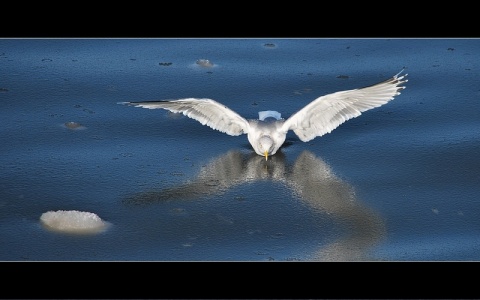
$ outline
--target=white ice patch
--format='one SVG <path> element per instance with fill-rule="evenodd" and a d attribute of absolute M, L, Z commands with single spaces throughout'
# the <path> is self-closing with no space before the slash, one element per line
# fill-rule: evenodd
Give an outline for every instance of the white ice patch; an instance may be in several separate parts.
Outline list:
<path fill-rule="evenodd" d="M 260 111 L 259 114 L 259 120 L 263 121 L 267 118 L 272 117 L 278 120 L 281 119 L 281 114 L 279 112 L 275 111 Z"/>
<path fill-rule="evenodd" d="M 203 70 L 217 68 L 219 67 L 219 65 L 215 63 L 215 64 L 211 61 L 207 59 L 198 59 L 195 61 L 196 62 L 191 64 L 188 66 L 198 70 Z M 209 72 L 211 72 L 210 70 Z"/>
<path fill-rule="evenodd" d="M 61 126 L 70 130 L 83 130 L 87 128 L 81 124 L 76 122 L 70 121 L 71 122 L 66 122 L 62 124 L 61 125 Z"/>
<path fill-rule="evenodd" d="M 98 233 L 104 231 L 108 227 L 109 223 L 104 221 L 97 215 L 95 213 L 72 210 L 69 211 L 60 210 L 56 211 L 49 211 L 41 215 L 40 220 L 45 227 L 50 230 L 72 233 Z"/>
<path fill-rule="evenodd" d="M 207 68 L 213 67 L 214 65 L 210 60 L 206 59 L 198 59 L 196 62 L 196 64 L 202 67 Z"/>

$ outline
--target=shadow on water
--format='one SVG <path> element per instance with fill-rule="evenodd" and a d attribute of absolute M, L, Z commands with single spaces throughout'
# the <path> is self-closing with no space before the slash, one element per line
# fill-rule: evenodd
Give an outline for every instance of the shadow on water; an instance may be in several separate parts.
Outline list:
<path fill-rule="evenodd" d="M 279 183 L 291 190 L 293 194 L 309 207 L 314 213 L 318 213 L 319 217 L 327 215 L 334 220 L 338 226 L 342 226 L 344 234 L 309 256 L 308 260 L 333 261 L 360 260 L 370 260 L 367 251 L 384 238 L 386 230 L 384 222 L 380 216 L 356 199 L 352 187 L 334 175 L 330 167 L 325 162 L 308 151 L 303 151 L 293 164 L 288 164 L 284 154 L 280 151 L 266 161 L 265 158 L 253 153 L 245 154 L 238 150 L 234 150 L 214 160 L 202 168 L 198 176 L 193 180 L 171 187 L 138 193 L 123 200 L 124 204 L 131 205 L 146 205 L 168 201 L 193 200 L 214 195 L 219 195 L 238 185 L 268 180 Z"/>

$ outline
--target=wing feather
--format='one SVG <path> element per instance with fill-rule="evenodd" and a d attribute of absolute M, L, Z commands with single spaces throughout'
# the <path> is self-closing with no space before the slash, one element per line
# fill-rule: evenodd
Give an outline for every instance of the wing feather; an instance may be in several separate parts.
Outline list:
<path fill-rule="evenodd" d="M 400 94 L 400 90 L 406 88 L 402 84 L 409 80 L 404 79 L 408 74 L 399 77 L 401 72 L 389 79 L 374 85 L 358 89 L 337 92 L 319 97 L 310 103 L 286 120 L 282 127 L 283 131 L 293 130 L 300 139 L 305 142 L 309 141 L 316 137 L 329 133 L 347 120 L 360 116 L 362 112 L 375 108 L 387 103 L 396 96 Z"/>
<path fill-rule="evenodd" d="M 223 132 L 229 135 L 236 136 L 243 134 L 248 133 L 249 127 L 248 121 L 229 108 L 214 100 L 205 98 L 201 99 L 193 98 L 185 98 L 187 99 L 156 101 L 136 102 L 121 102 L 118 104 L 123 104 L 151 109 L 164 109 L 176 113 L 182 113 L 186 116 L 195 120 L 199 121 L 202 125 L 206 125 L 213 129 Z"/>

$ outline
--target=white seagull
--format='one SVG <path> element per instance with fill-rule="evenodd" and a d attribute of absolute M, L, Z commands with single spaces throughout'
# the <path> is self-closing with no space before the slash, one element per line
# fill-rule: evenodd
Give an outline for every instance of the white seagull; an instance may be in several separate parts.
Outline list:
<path fill-rule="evenodd" d="M 259 111 L 259 119 L 246 119 L 224 105 L 214 100 L 206 98 L 189 98 L 174 100 L 136 102 L 118 102 L 122 104 L 151 109 L 164 109 L 176 113 L 182 113 L 186 116 L 212 128 L 232 136 L 247 134 L 248 139 L 256 153 L 267 160 L 269 155 L 274 155 L 285 141 L 287 132 L 292 129 L 302 142 L 307 142 L 317 137 L 329 133 L 347 120 L 360 116 L 362 112 L 384 105 L 398 95 L 406 87 L 401 85 L 409 80 L 404 79 L 408 74 L 399 76 L 402 71 L 387 80 L 380 83 L 363 88 L 341 91 L 318 97 L 286 120 L 282 118 L 280 113 L 276 111 Z"/>

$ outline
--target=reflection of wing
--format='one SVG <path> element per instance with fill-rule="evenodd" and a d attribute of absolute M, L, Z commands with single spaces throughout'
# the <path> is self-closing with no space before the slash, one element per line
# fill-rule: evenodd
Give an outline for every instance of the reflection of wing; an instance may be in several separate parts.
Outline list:
<path fill-rule="evenodd" d="M 354 198 L 353 192 L 349 186 L 334 175 L 329 166 L 322 160 L 316 157 L 310 151 L 303 151 L 296 160 L 288 177 L 287 182 L 290 187 L 292 187 L 296 194 L 313 208 L 328 213 L 340 213 L 352 205 Z"/>
<path fill-rule="evenodd" d="M 239 151 L 231 151 L 226 154 L 214 160 L 202 169 L 199 174 L 194 180 L 172 187 L 138 194 L 125 200 L 126 203 L 135 204 L 147 204 L 157 202 L 172 200 L 192 200 L 217 194 L 222 194 L 233 186 L 249 182 L 270 178 L 275 178 L 280 180 L 284 173 L 284 156 L 281 152 L 266 163 L 264 158 L 253 153 L 244 154 Z"/>
<path fill-rule="evenodd" d="M 189 200 L 204 197 L 209 195 L 222 193 L 230 187 L 246 180 L 244 175 L 245 161 L 241 152 L 235 151 L 231 151 L 215 160 L 202 169 L 199 175 L 195 180 L 171 187 L 159 190 L 155 190 L 136 195 L 127 199 L 126 202 L 133 204 L 147 204 L 164 201 L 173 200 Z"/>
<path fill-rule="evenodd" d="M 248 121 L 226 106 L 211 99 L 205 99 L 187 98 L 187 99 L 160 101 L 134 102 L 122 102 L 119 104 L 124 104 L 151 109 L 165 109 L 177 113 L 182 113 L 188 117 L 199 121 L 202 125 L 206 125 L 214 129 L 233 136 L 237 136 L 248 132 L 249 126 Z"/>
<path fill-rule="evenodd" d="M 297 159 L 287 180 L 288 185 L 292 187 L 297 195 L 306 203 L 315 210 L 323 211 L 348 228 L 349 233 L 346 237 L 342 237 L 336 241 L 321 249 L 311 257 L 312 259 L 319 260 L 354 260 L 365 259 L 365 249 L 376 243 L 380 239 L 385 235 L 385 227 L 383 222 L 378 215 L 356 200 L 354 192 L 351 187 L 336 176 L 325 162 L 308 151 L 304 151 Z"/>
<path fill-rule="evenodd" d="M 406 87 L 400 85 L 408 81 L 403 79 L 406 75 L 398 77 L 400 73 L 385 81 L 365 88 L 363 88 L 337 92 L 317 98 L 286 120 L 282 128 L 285 133 L 289 130 L 293 130 L 302 141 L 306 142 L 318 136 L 321 136 L 332 131 L 347 120 L 360 116 L 362 112 L 378 107 L 392 100 L 394 96 L 399 95 L 401 90 Z"/>

